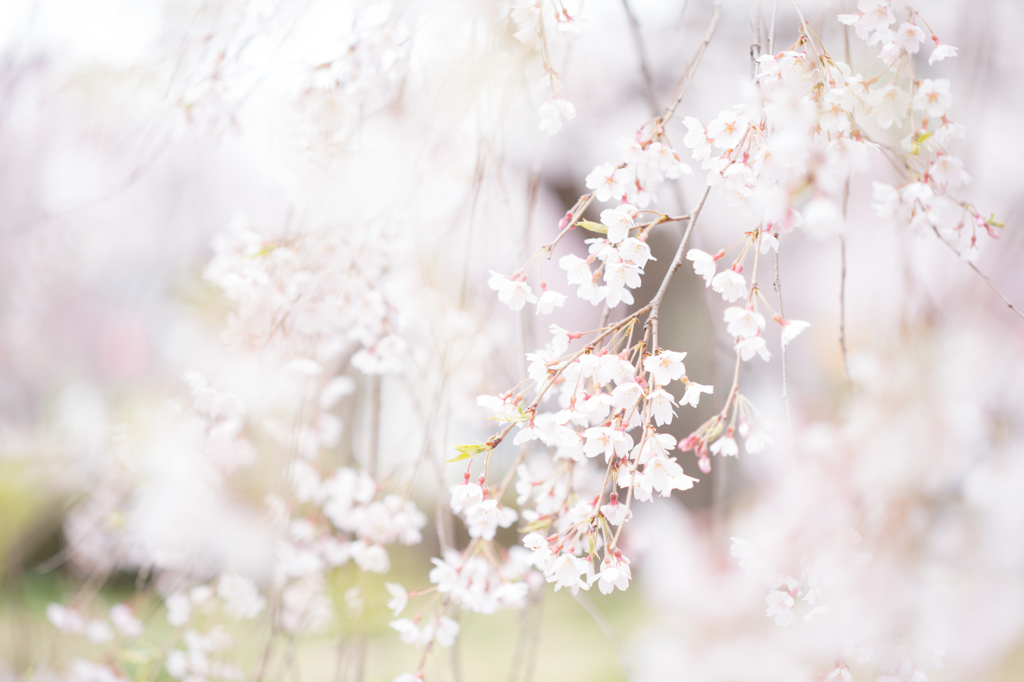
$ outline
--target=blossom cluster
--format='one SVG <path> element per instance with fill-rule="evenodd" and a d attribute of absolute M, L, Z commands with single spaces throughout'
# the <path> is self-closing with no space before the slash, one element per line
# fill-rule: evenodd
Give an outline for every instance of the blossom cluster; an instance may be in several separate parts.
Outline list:
<path fill-rule="evenodd" d="M 576 116 L 576 110 L 573 104 L 564 98 L 562 78 L 552 64 L 552 47 L 556 40 L 572 40 L 584 31 L 579 18 L 570 14 L 558 0 L 519 0 L 512 6 L 510 18 L 515 27 L 514 38 L 537 51 L 541 58 L 543 74 L 539 82 L 539 88 L 545 100 L 538 109 L 540 130 L 552 135 L 556 134 L 562 129 L 563 119 L 572 121 Z"/>
<path fill-rule="evenodd" d="M 353 242 L 336 232 L 315 232 L 277 240 L 268 240 L 237 222 L 232 230 L 217 237 L 214 244 L 216 255 L 206 268 L 205 277 L 222 289 L 235 308 L 229 316 L 226 342 L 239 347 L 277 347 L 284 357 L 295 359 L 294 369 L 314 375 L 322 373 L 322 365 L 347 352 L 352 355 L 353 366 L 368 374 L 385 374 L 402 369 L 407 345 L 400 334 L 402 299 L 387 290 L 385 272 L 388 266 L 388 255 L 380 242 L 368 240 Z"/>

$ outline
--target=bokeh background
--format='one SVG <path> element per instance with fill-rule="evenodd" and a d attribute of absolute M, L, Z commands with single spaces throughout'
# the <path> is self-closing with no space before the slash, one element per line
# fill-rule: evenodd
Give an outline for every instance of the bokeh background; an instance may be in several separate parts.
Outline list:
<path fill-rule="evenodd" d="M 558 43 L 551 56 L 577 114 L 555 137 L 538 128 L 540 66 L 535 52 L 514 39 L 509 3 L 453 0 L 377 2 L 310 0 L 5 0 L 0 7 L 0 670 L 8 679 L 54 676 L 89 644 L 66 641 L 45 618 L 46 605 L 90 592 L 98 604 L 114 604 L 148 580 L 145 553 L 158 546 L 266 577 L 271 543 L 261 502 L 283 476 L 271 434 L 288 396 L 285 379 L 254 352 L 236 352 L 223 336 L 232 304 L 206 276 L 217 236 L 243 226 L 269 239 L 325 230 L 381 259 L 412 362 L 378 379 L 350 369 L 353 391 L 333 410 L 345 427 L 321 458 L 335 466 L 377 467 L 384 478 L 412 483 L 412 496 L 429 517 L 423 544 L 394 551 L 389 580 L 424 586 L 441 526 L 460 543 L 467 535 L 440 511 L 459 473 L 443 466 L 447 443 L 476 441 L 491 431 L 475 397 L 509 389 L 524 375 L 524 354 L 546 343 L 548 319 L 506 310 L 486 285 L 489 270 L 510 274 L 553 234 L 596 164 L 620 161 L 618 144 L 663 107 L 712 16 L 711 2 L 654 0 L 567 4 L 585 23 L 579 38 Z M 628 592 L 584 597 L 538 590 L 525 611 L 462 615 L 462 638 L 434 672 L 443 679 L 733 680 L 820 679 L 843 657 L 857 680 L 924 671 L 933 680 L 1024 679 L 1024 325 L 965 263 L 929 235 L 914 234 L 879 221 L 870 205 L 871 180 L 897 181 L 881 156 L 852 180 L 845 244 L 847 379 L 839 344 L 840 241 L 795 232 L 782 241 L 780 273 L 787 315 L 812 325 L 787 351 L 788 408 L 782 399 L 782 357 L 744 369 L 744 390 L 764 412 L 773 442 L 766 452 L 721 463 L 690 492 L 643 506 L 625 535 L 636 578 Z M 956 150 L 974 179 L 962 196 L 1007 225 L 997 240 L 983 239 L 978 267 L 1013 301 L 1024 301 L 1021 160 L 1024 156 L 1024 106 L 1019 48 L 1024 6 L 1013 0 L 937 0 L 916 3 L 942 41 L 959 47 L 959 56 L 920 70 L 952 81 L 952 116 L 969 130 Z M 333 577 L 337 608 L 330 630 L 296 645 L 302 680 L 389 679 L 413 666 L 419 655 L 388 628 L 382 577 L 359 578 L 351 565 Z M 780 628 L 764 615 L 764 587 L 729 554 L 733 535 L 753 541 L 765 555 L 796 570 L 826 550 L 839 575 L 870 554 L 871 567 L 842 605 L 843 631 L 893 634 L 894 651 L 857 655 L 822 621 Z M 179 423 L 190 369 L 242 397 L 252 418 L 253 462 L 211 489 Z M 675 276 L 662 313 L 662 344 L 687 353 L 690 378 L 720 387 L 731 378 L 733 352 L 721 321 L 723 305 L 686 266 Z M 681 148 L 683 115 L 706 121 L 749 96 L 750 1 L 726 0 L 718 29 L 668 132 Z M 692 243 L 711 253 L 737 239 L 750 221 L 712 194 Z M 845 55 L 839 3 L 806 1 L 800 6 L 834 55 Z M 681 234 L 671 224 L 650 239 L 655 256 L 636 300 L 652 295 Z M 684 213 L 703 189 L 702 172 L 661 188 L 658 206 Z M 579 330 L 595 328 L 599 311 L 571 298 L 558 323 Z M 779 2 L 776 52 L 797 39 L 796 15 L 789 2 Z M 852 40 L 850 64 L 867 76 L 882 70 L 874 49 Z M 671 425 L 682 438 L 717 409 L 709 400 Z M 269 678 L 298 678 L 282 649 L 271 662 Z M 238 632 L 243 668 L 254 655 L 257 635 Z M 155 605 L 145 616 L 156 634 L 169 629 Z M 564 240 L 565 251 L 583 253 L 582 234 Z M 561 271 L 551 267 L 549 284 L 568 293 Z M 691 455 L 679 456 L 688 474 L 701 476 Z M 358 583 L 365 606 L 344 597 Z M 889 658 L 889 670 L 856 664 Z"/>

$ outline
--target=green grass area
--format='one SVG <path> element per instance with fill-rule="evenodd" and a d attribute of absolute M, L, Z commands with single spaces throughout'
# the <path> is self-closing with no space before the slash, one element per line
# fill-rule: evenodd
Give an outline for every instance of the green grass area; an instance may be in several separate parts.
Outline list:
<path fill-rule="evenodd" d="M 506 610 L 492 615 L 464 613 L 459 617 L 462 629 L 455 648 L 434 650 L 427 665 L 427 679 L 462 680 L 523 680 L 529 670 L 533 681 L 580 679 L 596 682 L 614 682 L 626 679 L 616 648 L 625 646 L 644 615 L 636 591 L 602 596 L 596 588 L 585 594 L 605 620 L 603 629 L 585 607 L 566 590 L 555 593 L 547 586 L 525 611 Z M 146 621 L 145 643 L 135 643 L 119 654 L 112 647 L 93 645 L 82 637 L 59 635 L 45 618 L 45 607 L 52 602 L 66 602 L 73 598 L 80 586 L 58 571 L 44 576 L 29 572 L 6 582 L 0 598 L 0 655 L 16 674 L 50 665 L 61 668 L 78 655 L 101 661 L 115 660 L 128 678 L 149 681 L 170 679 L 162 669 L 162 652 L 176 644 L 180 636 L 166 623 L 162 609 L 147 609 L 141 615 Z M 415 670 L 423 650 L 400 643 L 397 634 L 387 626 L 392 615 L 382 607 L 386 597 L 381 576 L 360 576 L 349 567 L 338 572 L 333 587 L 338 604 L 344 604 L 343 592 L 357 582 L 363 590 L 365 610 L 359 617 L 341 607 L 329 634 L 308 637 L 294 642 L 279 636 L 265 661 L 263 680 L 313 682 L 357 679 L 360 666 L 365 680 L 388 682 L 401 673 Z M 229 624 L 237 645 L 232 661 L 240 664 L 247 674 L 254 668 L 267 635 L 266 618 L 257 623 Z M 94 597 L 87 611 L 94 616 L 104 615 L 110 605 L 131 597 L 130 581 L 116 581 Z M 404 615 L 410 615 L 428 599 L 422 596 Z M 615 642 L 604 634 L 610 627 L 615 633 Z M 416 585 L 410 571 L 408 584 Z"/>

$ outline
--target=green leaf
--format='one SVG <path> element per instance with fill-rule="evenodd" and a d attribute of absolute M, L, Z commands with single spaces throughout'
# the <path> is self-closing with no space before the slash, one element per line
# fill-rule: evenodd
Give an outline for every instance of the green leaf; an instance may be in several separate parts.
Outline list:
<path fill-rule="evenodd" d="M 911 153 L 917 156 L 920 152 L 922 144 L 935 133 L 929 131 L 921 135 L 914 139 L 911 145 Z"/>
<path fill-rule="evenodd" d="M 600 223 L 596 223 L 591 221 L 584 220 L 577 222 L 577 225 L 589 231 L 602 234 L 607 234 L 608 230 L 608 227 Z"/>
<path fill-rule="evenodd" d="M 547 519 L 540 519 L 530 524 L 524 528 L 520 529 L 520 533 L 528 533 L 540 530 L 547 528 L 551 525 L 551 521 Z"/>
<path fill-rule="evenodd" d="M 518 415 L 514 416 L 504 416 L 506 415 L 488 417 L 490 419 L 496 421 L 517 423 L 529 421 L 533 414 L 524 413 L 521 405 L 517 405 Z"/>
<path fill-rule="evenodd" d="M 453 446 L 461 454 L 445 461 L 449 463 L 463 460 L 471 458 L 487 450 L 492 449 L 487 444 L 479 443 L 478 444 L 462 445 Z"/>
<path fill-rule="evenodd" d="M 270 242 L 263 246 L 260 250 L 254 253 L 247 256 L 251 258 L 259 258 L 267 255 L 271 253 L 278 248 L 278 244 Z"/>

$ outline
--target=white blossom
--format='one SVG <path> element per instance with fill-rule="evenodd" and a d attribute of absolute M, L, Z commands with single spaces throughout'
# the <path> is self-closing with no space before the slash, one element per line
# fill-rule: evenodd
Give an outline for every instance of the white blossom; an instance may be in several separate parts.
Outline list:
<path fill-rule="evenodd" d="M 706 286 L 710 287 L 716 272 L 716 261 L 712 255 L 696 249 L 690 249 L 685 257 L 689 260 L 692 261 L 695 273 L 705 279 Z"/>
<path fill-rule="evenodd" d="M 686 352 L 678 352 L 659 349 L 655 354 L 646 358 L 643 363 L 644 369 L 651 374 L 652 378 L 657 385 L 661 386 L 668 385 L 671 381 L 680 379 L 686 372 L 683 360 L 686 356 Z"/>
<path fill-rule="evenodd" d="M 938 118 L 942 117 L 952 102 L 952 97 L 950 93 L 950 82 L 946 79 L 924 79 L 915 91 L 913 102 L 913 109 L 926 112 L 929 117 Z"/>
<path fill-rule="evenodd" d="M 711 281 L 711 286 L 714 291 L 721 294 L 724 299 L 730 303 L 747 296 L 746 282 L 743 276 L 734 270 L 730 269 L 716 274 Z"/>
<path fill-rule="evenodd" d="M 712 394 L 714 390 L 713 386 L 699 384 L 691 381 L 687 381 L 684 395 L 681 401 L 682 404 L 688 404 L 693 407 L 697 407 L 701 393 Z"/>

